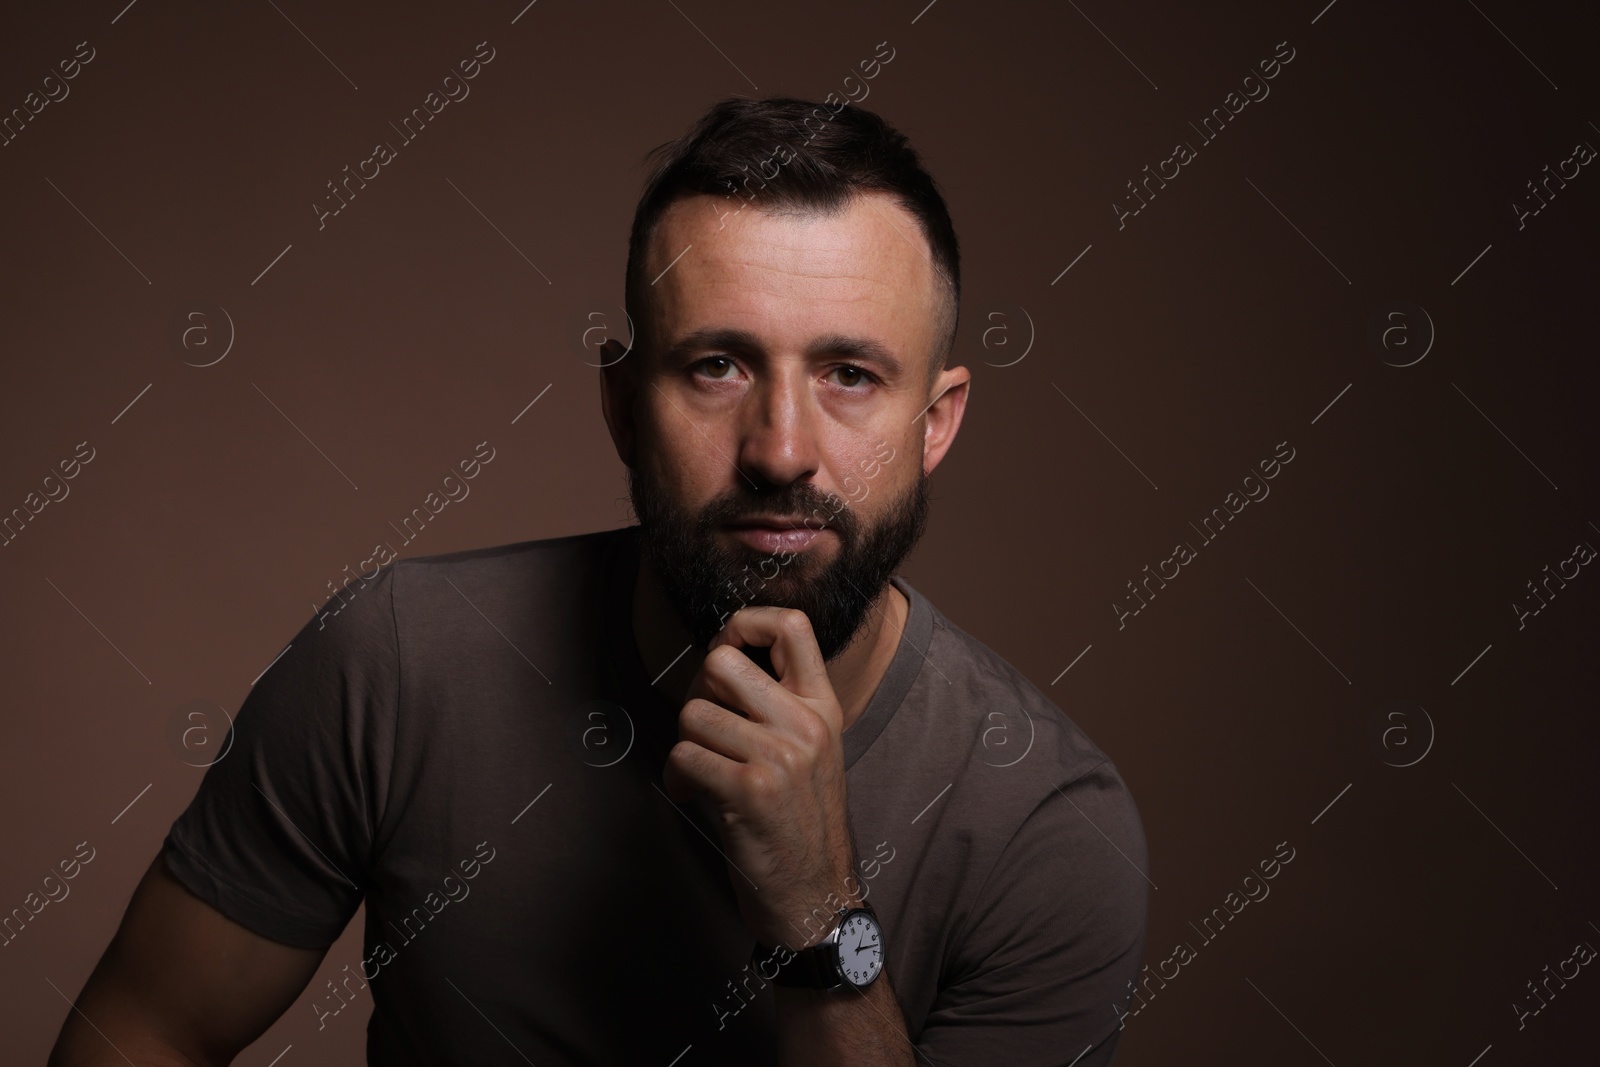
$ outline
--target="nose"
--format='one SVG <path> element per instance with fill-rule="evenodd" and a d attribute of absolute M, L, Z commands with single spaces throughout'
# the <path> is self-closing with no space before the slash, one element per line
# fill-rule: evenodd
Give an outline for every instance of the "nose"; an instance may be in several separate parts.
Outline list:
<path fill-rule="evenodd" d="M 748 392 L 738 416 L 737 462 L 743 474 L 759 484 L 763 482 L 781 487 L 817 475 L 820 463 L 820 454 L 815 435 L 817 421 L 814 401 L 806 386 L 806 371 L 779 369 L 762 376 Z"/>

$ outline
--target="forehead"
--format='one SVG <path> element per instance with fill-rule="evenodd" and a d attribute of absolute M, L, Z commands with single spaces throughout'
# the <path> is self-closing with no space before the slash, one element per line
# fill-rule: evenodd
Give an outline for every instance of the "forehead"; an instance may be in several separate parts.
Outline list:
<path fill-rule="evenodd" d="M 738 212 L 739 199 L 697 194 L 671 203 L 657 228 L 646 259 L 644 279 L 658 336 L 668 343 L 688 332 L 712 326 L 749 330 L 774 347 L 803 346 L 806 339 L 820 333 L 845 333 L 877 337 L 906 361 L 929 352 L 936 297 L 936 276 L 926 241 L 914 217 L 885 193 L 871 192 L 855 196 L 838 213 L 769 214 L 759 209 L 759 199 Z"/>

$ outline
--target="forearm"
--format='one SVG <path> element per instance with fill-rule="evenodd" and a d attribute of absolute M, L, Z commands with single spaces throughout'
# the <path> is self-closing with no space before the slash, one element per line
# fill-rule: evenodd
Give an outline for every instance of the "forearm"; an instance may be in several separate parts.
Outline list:
<path fill-rule="evenodd" d="M 775 985 L 779 1056 L 780 1067 L 909 1067 L 916 1061 L 903 1016 L 886 970 L 865 990 L 828 991 Z"/>
<path fill-rule="evenodd" d="M 203 1063 L 184 1055 L 149 1029 L 140 1029 L 95 1016 L 98 1024 L 110 1026 L 110 1031 L 91 1025 L 75 1009 L 66 1022 L 48 1059 L 48 1067 L 123 1067 L 130 1062 L 139 1067 L 207 1067 Z"/>

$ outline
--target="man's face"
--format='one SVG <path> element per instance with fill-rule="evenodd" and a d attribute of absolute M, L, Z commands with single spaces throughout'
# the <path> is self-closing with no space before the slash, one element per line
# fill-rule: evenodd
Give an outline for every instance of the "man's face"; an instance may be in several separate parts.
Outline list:
<path fill-rule="evenodd" d="M 703 646 L 733 612 L 748 603 L 794 607 L 806 612 L 825 660 L 836 657 L 862 629 L 873 601 L 924 531 L 928 476 L 952 440 L 965 396 L 966 369 L 950 368 L 929 383 L 938 284 L 925 242 L 913 218 L 884 194 L 865 194 L 836 215 L 771 216 L 752 206 L 721 223 L 729 201 L 703 195 L 675 202 L 664 216 L 647 257 L 651 350 L 633 354 L 634 367 L 607 370 L 607 417 L 630 469 L 628 489 L 641 524 L 643 549 L 692 639 Z"/>

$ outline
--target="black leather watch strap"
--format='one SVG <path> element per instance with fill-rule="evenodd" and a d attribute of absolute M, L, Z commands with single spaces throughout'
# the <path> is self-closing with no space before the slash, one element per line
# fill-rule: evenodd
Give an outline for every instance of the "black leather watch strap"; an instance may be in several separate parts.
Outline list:
<path fill-rule="evenodd" d="M 785 949 L 769 950 L 757 943 L 753 960 L 765 961 L 765 966 L 757 970 L 761 976 L 773 975 L 769 980 L 780 986 L 804 988 L 825 989 L 837 987 L 842 982 L 834 962 L 837 958 L 837 946 L 827 940 L 798 951 Z"/>

